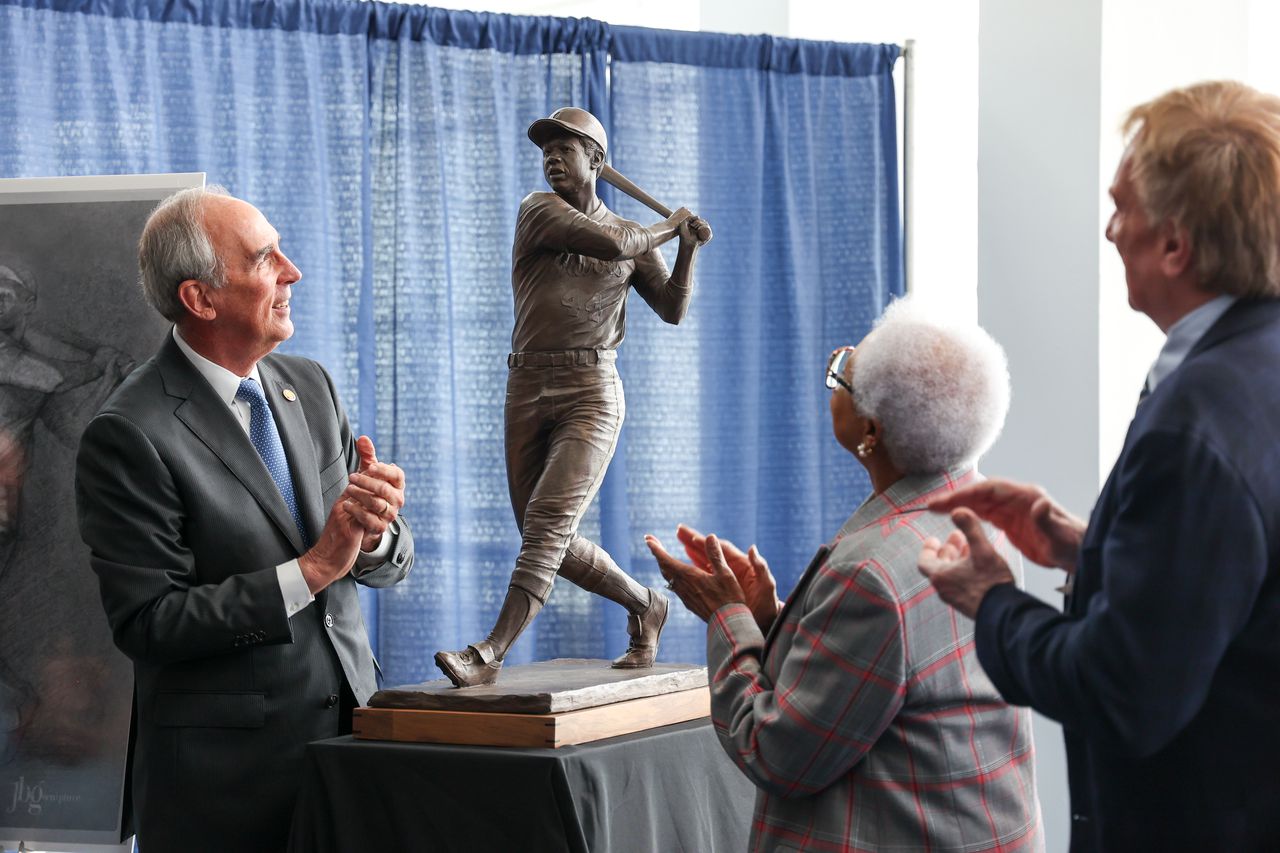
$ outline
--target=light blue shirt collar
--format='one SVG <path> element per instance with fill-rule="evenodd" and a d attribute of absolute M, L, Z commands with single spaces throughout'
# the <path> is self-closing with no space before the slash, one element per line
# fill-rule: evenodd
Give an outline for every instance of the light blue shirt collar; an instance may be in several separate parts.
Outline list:
<path fill-rule="evenodd" d="M 1149 372 L 1146 382 L 1147 393 L 1154 391 L 1184 360 L 1194 346 L 1217 320 L 1234 304 L 1237 298 L 1224 293 L 1205 303 L 1182 317 L 1169 329 L 1166 341 Z"/>
<path fill-rule="evenodd" d="M 197 353 L 183 338 L 175 325 L 172 331 L 173 338 L 180 349 L 196 369 L 206 380 L 219 398 L 232 408 L 236 407 L 236 396 L 242 377 Z M 261 383 L 256 362 L 247 377 Z"/>

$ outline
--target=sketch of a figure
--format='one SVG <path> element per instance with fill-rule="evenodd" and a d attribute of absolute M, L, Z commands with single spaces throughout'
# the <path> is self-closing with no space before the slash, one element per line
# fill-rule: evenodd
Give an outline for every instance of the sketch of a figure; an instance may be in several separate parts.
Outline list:
<path fill-rule="evenodd" d="M 0 179 L 0 838 L 49 837 L 68 831 L 85 843 L 117 843 L 128 823 L 125 784 L 133 689 L 130 663 L 114 646 L 75 517 L 74 462 L 81 432 L 99 407 L 135 365 L 153 352 L 170 327 L 145 305 L 137 279 L 136 244 L 145 219 L 159 198 L 200 179 L 196 176 L 129 176 L 116 178 Z"/>
<path fill-rule="evenodd" d="M 68 448 L 74 448 L 85 420 L 133 368 L 133 360 L 109 345 L 68 339 L 31 324 L 37 296 L 13 267 L 0 264 L 0 579 L 5 574 L 17 534 L 22 486 L 31 461 L 35 421 L 42 420 L 52 435 Z"/>
<path fill-rule="evenodd" d="M 20 530 L 23 487 L 34 458 L 36 423 L 43 423 L 51 437 L 62 446 L 73 450 L 86 420 L 134 367 L 133 359 L 109 345 L 79 339 L 67 332 L 55 333 L 32 322 L 37 298 L 32 286 L 32 275 L 18 272 L 18 263 L 0 263 L 0 582 L 8 571 Z M 0 646 L 0 766 L 12 759 L 39 706 L 41 691 L 17 674 L 6 657 L 6 649 Z M 79 743 L 84 739 L 65 736 L 65 732 L 52 738 L 52 743 Z M 64 667 L 71 656 L 64 656 L 59 665 Z"/>

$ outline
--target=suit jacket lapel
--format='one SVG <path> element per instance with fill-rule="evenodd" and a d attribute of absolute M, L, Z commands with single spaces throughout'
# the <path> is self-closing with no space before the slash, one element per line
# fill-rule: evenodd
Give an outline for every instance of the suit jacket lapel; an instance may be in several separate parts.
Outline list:
<path fill-rule="evenodd" d="M 824 544 L 817 550 L 791 592 L 767 634 L 762 657 L 767 656 L 769 650 L 776 638 L 787 614 L 803 597 L 805 590 L 825 562 L 837 543 L 846 535 L 858 529 L 886 512 L 887 506 L 878 495 L 873 494 L 866 499 L 840 529 L 832 543 Z"/>
<path fill-rule="evenodd" d="M 766 637 L 761 656 L 762 660 L 766 658 L 790 609 L 799 605 L 795 603 L 802 599 L 805 590 L 826 560 L 832 549 L 829 545 L 823 544 L 816 552 L 785 602 L 771 626 Z"/>
<path fill-rule="evenodd" d="M 942 474 L 904 477 L 883 493 L 870 495 L 842 526 L 833 541 L 820 547 L 791 592 L 766 636 L 761 660 L 765 659 L 790 609 L 803 599 L 805 591 L 841 539 L 883 519 L 908 511 L 918 511 L 924 497 L 950 484 L 954 487 L 967 484 L 974 476 L 971 468 L 961 465 Z"/>
<path fill-rule="evenodd" d="M 318 462 L 303 408 L 297 389 L 281 375 L 265 359 L 257 366 L 289 462 L 294 484 L 295 498 L 307 529 L 308 547 L 323 529 L 324 519 Z"/>
<path fill-rule="evenodd" d="M 157 361 L 167 394 L 180 400 L 173 414 L 226 465 L 300 554 L 307 549 L 281 494 L 242 427 L 235 421 L 235 417 L 169 336 L 162 347 Z"/>

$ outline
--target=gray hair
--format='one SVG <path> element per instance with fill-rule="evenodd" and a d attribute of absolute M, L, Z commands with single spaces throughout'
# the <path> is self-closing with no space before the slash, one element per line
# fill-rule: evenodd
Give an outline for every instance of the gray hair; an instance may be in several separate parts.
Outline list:
<path fill-rule="evenodd" d="M 874 333 L 859 347 L 853 365 L 853 401 L 859 414 L 879 421 L 883 429 L 882 444 L 894 465 L 905 474 L 932 473 L 976 460 L 998 438 L 1009 407 L 1010 383 L 1006 357 L 1000 345 L 980 326 L 930 319 L 912 298 L 902 298 L 890 305 L 876 324 Z"/>
<path fill-rule="evenodd" d="M 210 196 L 229 196 L 227 190 L 218 184 L 182 190 L 161 201 L 148 217 L 138 247 L 141 286 L 147 302 L 168 320 L 178 322 L 186 312 L 178 296 L 178 284 L 189 279 L 199 280 L 219 289 L 225 284 L 225 274 L 204 226 L 203 201 Z"/>

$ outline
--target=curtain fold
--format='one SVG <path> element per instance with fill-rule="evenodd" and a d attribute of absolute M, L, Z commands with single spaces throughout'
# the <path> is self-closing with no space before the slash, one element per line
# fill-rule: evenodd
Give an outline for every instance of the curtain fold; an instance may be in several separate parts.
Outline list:
<path fill-rule="evenodd" d="M 200 171 L 264 210 L 304 275 L 293 301 L 297 334 L 282 349 L 321 360 L 333 375 L 355 425 L 406 470 L 419 558 L 409 581 L 365 599 L 367 622 L 389 682 L 434 679 L 433 652 L 478 640 L 490 626 L 506 588 L 519 541 L 506 490 L 502 414 L 512 314 L 510 252 L 518 200 L 543 185 L 538 149 L 524 136 L 528 123 L 563 105 L 585 106 L 606 123 L 614 166 L 674 208 L 683 204 L 710 220 L 717 236 L 700 255 L 693 307 L 680 327 L 665 326 L 635 297 L 619 362 L 628 394 L 628 418 L 610 474 L 581 528 L 642 582 L 660 581 L 641 536 L 652 531 L 672 545 L 674 524 L 683 520 L 763 549 L 787 591 L 813 548 L 830 536 L 868 487 L 859 467 L 831 439 L 821 364 L 834 346 L 856 341 L 902 284 L 892 72 L 899 48 L 614 27 L 593 20 L 498 15 L 345 0 L 0 0 L 0 176 Z M 562 581 L 511 660 L 614 656 L 626 646 L 625 612 Z M 663 642 L 663 660 L 702 661 L 703 627 L 676 607 Z M 648 224 L 657 215 L 606 187 L 601 194 L 618 213 Z"/>

